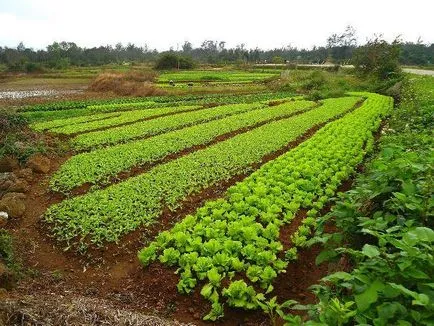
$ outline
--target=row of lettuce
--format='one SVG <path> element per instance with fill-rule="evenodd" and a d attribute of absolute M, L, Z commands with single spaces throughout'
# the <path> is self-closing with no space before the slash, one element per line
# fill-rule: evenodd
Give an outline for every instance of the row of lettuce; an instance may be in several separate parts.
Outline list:
<path fill-rule="evenodd" d="M 36 131 L 48 131 L 57 134 L 64 134 L 68 135 L 78 133 L 88 132 L 96 129 L 112 127 L 118 125 L 129 123 L 144 119 L 161 116 L 161 115 L 172 114 L 198 109 L 201 107 L 195 106 L 181 106 L 177 107 L 168 107 L 152 109 L 138 110 L 123 112 L 102 113 L 89 116 L 84 116 L 62 119 L 58 119 L 42 122 L 33 123 L 29 126 Z"/>
<path fill-rule="evenodd" d="M 165 208 L 175 211 L 188 196 L 199 193 L 207 188 L 236 176 L 253 171 L 253 164 L 260 164 L 265 156 L 283 148 L 313 127 L 326 122 L 350 111 L 361 98 L 357 96 L 325 100 L 323 105 L 296 116 L 270 122 L 258 127 L 207 147 L 163 164 L 158 165 L 146 172 L 109 187 L 69 199 L 50 207 L 45 215 L 45 220 L 50 223 L 53 231 L 58 239 L 81 246 L 89 242 L 99 246 L 106 241 L 118 241 L 121 236 L 142 226 L 154 222 Z M 300 108 L 306 108 L 313 103 L 301 102 Z M 165 152 L 164 147 L 155 149 L 156 152 Z M 64 178 L 66 186 L 69 182 Z"/>
<path fill-rule="evenodd" d="M 307 217 L 314 218 L 323 207 L 335 194 L 339 185 L 351 175 L 367 153 L 373 149 L 374 132 L 379 128 L 381 121 L 392 109 L 393 103 L 391 98 L 375 94 L 355 93 L 352 95 L 368 97 L 362 106 L 347 114 L 342 118 L 328 124 L 309 139 L 276 159 L 265 164 L 258 170 L 242 181 L 229 188 L 223 198 L 208 202 L 193 215 L 189 215 L 171 229 L 160 233 L 154 241 L 140 251 L 138 257 L 144 267 L 157 260 L 170 266 L 175 266 L 179 275 L 178 290 L 182 293 L 190 293 L 200 284 L 200 294 L 211 302 L 211 310 L 204 318 L 208 320 L 215 320 L 223 315 L 225 303 L 234 308 L 255 309 L 259 307 L 269 307 L 277 302 L 266 298 L 273 292 L 273 280 L 285 270 L 288 262 L 283 259 L 284 250 L 280 237 L 280 230 L 283 225 L 290 223 L 301 209 L 308 210 Z"/>
<path fill-rule="evenodd" d="M 20 113 L 31 122 L 40 122 L 58 119 L 66 119 L 74 117 L 78 117 L 89 116 L 101 113 L 109 113 L 123 111 L 129 111 L 139 109 L 144 109 L 179 106 L 202 106 L 211 104 L 216 105 L 250 103 L 276 100 L 291 97 L 293 94 L 286 92 L 275 92 L 271 93 L 240 94 L 224 95 L 213 94 L 205 95 L 168 96 L 160 97 L 124 98 L 108 100 L 94 101 L 82 101 L 58 102 L 50 104 L 42 104 L 27 108 Z"/>

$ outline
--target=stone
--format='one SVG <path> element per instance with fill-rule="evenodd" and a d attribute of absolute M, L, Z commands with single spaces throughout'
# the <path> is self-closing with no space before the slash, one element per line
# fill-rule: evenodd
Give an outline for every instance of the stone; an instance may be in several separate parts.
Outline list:
<path fill-rule="evenodd" d="M 11 192 L 4 195 L 2 199 L 0 201 L 0 211 L 2 211 L 7 212 L 10 217 L 15 218 L 21 217 L 24 213 L 26 208 L 25 205 L 24 200 L 26 199 L 26 195 L 25 195 L 21 193 L 15 193 Z"/>
<path fill-rule="evenodd" d="M 30 187 L 27 181 L 23 179 L 16 179 L 7 190 L 10 192 L 13 192 L 24 193 L 29 191 Z"/>
<path fill-rule="evenodd" d="M 33 180 L 33 172 L 31 168 L 26 168 L 16 171 L 15 173 L 18 177 L 22 178 L 29 182 Z"/>
<path fill-rule="evenodd" d="M 35 154 L 30 157 L 27 163 L 27 167 L 31 168 L 34 172 L 41 173 L 48 173 L 50 169 L 50 159 L 43 155 L 39 154 Z"/>
<path fill-rule="evenodd" d="M 1 211 L 0 212 L 0 228 L 2 228 L 7 224 L 8 218 L 9 217 L 7 212 Z"/>
<path fill-rule="evenodd" d="M 19 163 L 17 159 L 9 156 L 5 156 L 5 157 L 0 158 L 0 172 L 11 172 L 16 169 L 19 168 Z"/>
<path fill-rule="evenodd" d="M 0 191 L 4 191 L 8 190 L 15 180 L 16 178 L 14 174 L 15 173 L 8 172 L 4 172 L 6 173 L 0 173 Z"/>
<path fill-rule="evenodd" d="M 193 317 L 193 318 L 197 319 L 201 319 L 200 312 L 199 314 L 198 312 L 194 314 Z"/>
<path fill-rule="evenodd" d="M 10 180 L 6 180 L 2 182 L 0 182 L 0 191 L 7 191 L 14 183 L 14 182 Z"/>

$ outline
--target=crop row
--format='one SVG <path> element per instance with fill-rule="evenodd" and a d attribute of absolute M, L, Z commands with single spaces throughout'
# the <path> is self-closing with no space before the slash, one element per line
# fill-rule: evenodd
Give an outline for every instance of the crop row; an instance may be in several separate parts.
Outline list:
<path fill-rule="evenodd" d="M 269 123 L 247 132 L 164 164 L 156 166 L 148 172 L 107 188 L 66 200 L 49 208 L 45 215 L 45 220 L 51 223 L 53 232 L 59 239 L 69 241 L 75 238 L 80 242 L 85 238 L 98 245 L 106 241 L 117 241 L 122 235 L 138 228 L 139 226 L 153 222 L 162 212 L 165 207 L 172 211 L 179 207 L 185 198 L 219 182 L 225 181 L 238 174 L 250 172 L 254 163 L 260 163 L 265 155 L 275 152 L 297 138 L 313 126 L 327 121 L 349 110 L 358 99 L 352 98 L 326 100 L 336 105 L 325 105 L 297 116 Z"/>
<path fill-rule="evenodd" d="M 82 109 L 92 106 L 96 107 L 98 106 L 111 105 L 113 104 L 146 103 L 150 102 L 155 103 L 167 103 L 179 101 L 180 99 L 185 100 L 193 100 L 203 98 L 203 95 L 187 95 L 183 96 L 164 96 L 142 97 L 126 97 L 110 99 L 88 100 L 59 101 L 48 103 L 34 105 L 21 108 L 20 111 L 24 112 L 47 111 L 65 110 Z"/>
<path fill-rule="evenodd" d="M 50 182 L 51 190 L 66 192 L 85 183 L 96 183 L 107 180 L 121 172 L 143 164 L 152 162 L 162 158 L 169 154 L 178 152 L 187 148 L 208 143 L 218 136 L 235 131 L 277 118 L 281 118 L 307 109 L 316 103 L 308 101 L 293 101 L 275 106 L 246 112 L 201 124 L 196 125 L 142 140 L 117 145 L 79 154 L 72 157 L 54 174 Z M 325 105 L 330 105 L 327 100 Z"/>
<path fill-rule="evenodd" d="M 121 115 L 121 112 L 113 112 L 109 113 L 102 113 L 89 116 L 79 116 L 70 118 L 60 119 L 56 119 L 47 121 L 30 123 L 30 126 L 33 130 L 38 131 L 42 131 L 51 129 L 64 126 L 73 125 L 84 123 L 116 117 Z"/>
<path fill-rule="evenodd" d="M 192 111 L 201 108 L 198 106 L 179 106 L 177 107 L 169 107 L 130 111 L 121 113 L 116 116 L 111 117 L 106 114 L 101 115 L 106 118 L 81 123 L 69 124 L 49 129 L 49 132 L 61 134 L 72 134 L 92 131 L 98 129 L 112 127 L 145 119 L 168 114 L 176 114 L 176 113 Z"/>
<path fill-rule="evenodd" d="M 223 315 L 222 296 L 230 306 L 248 309 L 254 309 L 264 304 L 266 294 L 273 291 L 272 283 L 279 273 L 285 272 L 287 262 L 277 258 L 284 248 L 280 240 L 280 229 L 282 225 L 291 221 L 300 208 L 309 209 L 308 216 L 313 218 L 335 193 L 341 182 L 347 179 L 364 157 L 367 144 L 372 144 L 374 138 L 372 132 L 378 129 L 383 116 L 392 109 L 392 99 L 381 95 L 362 93 L 352 94 L 369 97 L 360 108 L 340 119 L 327 125 L 308 140 L 289 152 L 266 164 L 243 181 L 228 189 L 224 198 L 208 202 L 193 215 L 189 215 L 171 229 L 160 233 L 154 242 L 139 252 L 138 256 L 141 262 L 145 266 L 157 259 L 164 264 L 177 267 L 177 271 L 180 275 L 178 290 L 183 293 L 190 293 L 200 281 L 208 282 L 201 288 L 201 294 L 212 303 L 211 312 L 204 318 L 214 320 Z M 245 274 L 247 282 L 237 277 L 237 281 L 232 280 L 237 273 Z M 259 293 L 248 282 L 255 284 L 257 289 L 263 289 Z"/>
<path fill-rule="evenodd" d="M 250 103 L 284 98 L 288 98 L 292 95 L 285 92 L 278 92 L 276 93 L 263 93 L 231 95 L 205 95 L 189 96 L 167 97 L 168 101 L 163 103 L 167 103 L 173 105 L 204 105 L 209 103 L 220 104 L 235 104 Z M 112 104 L 105 104 L 89 106 L 88 109 L 99 110 L 106 110 L 116 106 L 119 109 L 137 108 L 146 103 L 144 102 L 133 102 L 117 105 L 116 103 Z M 158 105 L 162 102 L 154 102 Z"/>
<path fill-rule="evenodd" d="M 120 98 L 104 100 L 85 100 L 63 101 L 59 101 L 51 103 L 47 103 L 24 107 L 19 110 L 23 112 L 48 111 L 64 110 L 79 109 L 83 109 L 91 105 L 98 105 L 128 103 L 139 102 L 143 102 L 151 99 L 155 102 L 156 98 L 142 98 L 144 97 L 136 98 L 131 98 L 123 97 L 125 98 Z M 159 98 L 164 98 L 163 96 Z"/>
<path fill-rule="evenodd" d="M 53 120 L 58 120 L 61 126 L 61 120 L 73 118 L 80 119 L 80 118 L 85 121 L 93 115 L 114 113 L 124 111 L 131 111 L 135 109 L 154 108 L 174 106 L 177 106 L 177 103 L 157 103 L 147 101 L 149 102 L 142 102 L 132 107 L 120 107 L 114 104 L 105 105 L 100 107 L 94 108 L 95 107 L 89 108 L 88 107 L 82 108 L 77 108 L 61 110 L 33 111 L 28 111 L 19 113 L 24 117 L 30 122 L 34 123 L 41 122 L 47 122 Z"/>
<path fill-rule="evenodd" d="M 111 145 L 127 141 L 135 138 L 149 136 L 188 126 L 232 115 L 257 109 L 264 105 L 257 103 L 255 104 L 241 104 L 220 106 L 191 112 L 186 112 L 145 121 L 137 122 L 129 125 L 116 127 L 106 130 L 91 132 L 77 136 L 70 141 L 73 147 L 80 150 L 94 148 L 106 145 Z"/>
<path fill-rule="evenodd" d="M 293 99 L 298 99 L 302 97 L 292 97 L 288 92 L 278 92 L 276 93 L 266 93 L 227 95 L 213 95 L 179 96 L 175 97 L 169 96 L 164 97 L 167 101 L 163 102 L 162 98 L 158 98 L 150 97 L 145 99 L 138 99 L 134 102 L 127 102 L 123 106 L 123 102 L 91 105 L 81 108 L 73 108 L 61 110 L 48 110 L 44 111 L 34 110 L 19 113 L 31 122 L 35 122 L 48 121 L 56 119 L 75 118 L 81 117 L 83 119 L 87 116 L 104 113 L 108 113 L 122 111 L 131 111 L 136 109 L 151 108 L 178 106 L 203 105 L 211 104 L 235 104 L 259 102 L 263 102 L 272 100 Z"/>
<path fill-rule="evenodd" d="M 122 104 L 141 105 L 144 103 L 165 103 L 184 102 L 204 100 L 205 101 L 222 98 L 237 98 L 246 96 L 249 97 L 256 98 L 264 96 L 272 96 L 283 97 L 292 95 L 284 92 L 279 93 L 262 93 L 234 95 L 207 94 L 201 95 L 190 95 L 192 94 L 181 96 L 161 96 L 143 97 L 129 98 L 125 97 L 121 98 L 100 100 L 87 100 L 65 101 L 56 101 L 58 102 L 39 104 L 22 108 L 19 111 L 25 112 L 48 111 L 65 110 L 84 109 L 90 107 L 94 109 L 103 109 L 115 105 Z"/>

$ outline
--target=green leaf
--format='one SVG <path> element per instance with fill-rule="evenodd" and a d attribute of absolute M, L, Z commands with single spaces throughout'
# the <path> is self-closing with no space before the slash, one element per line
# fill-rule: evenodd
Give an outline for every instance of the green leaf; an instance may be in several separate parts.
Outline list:
<path fill-rule="evenodd" d="M 320 265 L 322 263 L 338 256 L 338 252 L 337 254 L 336 250 L 324 250 L 316 257 L 315 262 L 316 265 Z"/>
<path fill-rule="evenodd" d="M 434 230 L 431 229 L 426 227 L 416 227 L 416 228 L 412 230 L 407 232 L 404 236 L 404 240 L 407 242 L 412 243 L 416 243 L 420 241 L 427 242 L 434 242 Z"/>
<path fill-rule="evenodd" d="M 407 195 L 414 195 L 416 192 L 416 187 L 412 182 L 408 181 L 407 182 L 403 182 L 402 186 L 403 192 L 404 193 Z"/>
<path fill-rule="evenodd" d="M 213 290 L 213 286 L 211 284 L 207 283 L 207 284 L 203 286 L 200 293 L 203 297 L 207 299 L 211 297 Z"/>
<path fill-rule="evenodd" d="M 335 282 L 340 280 L 343 281 L 349 281 L 353 279 L 353 277 L 351 274 L 344 272 L 340 271 L 327 276 L 323 278 L 324 281 L 328 281 Z"/>
<path fill-rule="evenodd" d="M 380 253 L 376 246 L 368 245 L 370 244 L 365 244 L 362 249 L 362 253 L 367 256 L 371 258 L 375 257 L 380 255 Z"/>
<path fill-rule="evenodd" d="M 385 285 L 381 282 L 379 280 L 375 280 L 363 293 L 356 295 L 355 296 L 355 301 L 359 310 L 363 312 L 364 311 L 368 309 L 371 304 L 377 301 L 378 297 L 378 292 L 382 290 L 383 289 Z"/>

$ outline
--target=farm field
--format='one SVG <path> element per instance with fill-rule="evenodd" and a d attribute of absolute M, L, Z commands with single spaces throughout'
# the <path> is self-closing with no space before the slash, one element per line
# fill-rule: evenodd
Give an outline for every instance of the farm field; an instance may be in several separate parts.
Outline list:
<path fill-rule="evenodd" d="M 197 83 L 211 83 L 215 84 L 228 83 L 236 84 L 243 83 L 247 83 L 262 82 L 267 79 L 280 76 L 280 71 L 263 71 L 259 70 L 250 72 L 244 71 L 213 71 L 208 70 L 206 71 L 192 71 L 170 72 L 164 73 L 159 76 L 158 83 L 165 85 L 169 84 L 169 81 L 173 81 L 175 84 Z"/>
<path fill-rule="evenodd" d="M 167 95 L 55 101 L 18 107 L 15 113 L 5 116 L 4 144 L 1 152 L 0 211 L 7 211 L 10 217 L 3 226 L 12 236 L 25 273 L 17 285 L 11 286 L 10 300 L 35 294 L 56 300 L 108 300 L 105 304 L 191 325 L 266 325 L 270 324 L 305 325 L 346 325 L 333 319 L 351 311 L 359 323 L 371 324 L 375 300 L 394 311 L 395 316 L 374 324 L 427 325 L 434 315 L 432 285 L 432 198 L 430 174 L 432 170 L 432 120 L 434 77 L 407 75 L 398 103 L 391 96 L 358 89 L 322 93 L 328 96 L 314 96 L 295 92 L 313 81 L 300 79 L 292 87 L 240 94 L 231 93 Z M 161 73 L 156 83 L 162 87 L 185 86 L 189 83 L 253 84 L 281 77 L 279 70 L 250 71 L 193 70 Z M 345 236 L 354 237 L 357 231 L 363 246 L 351 248 Z M 390 175 L 389 160 L 397 173 L 403 169 L 414 169 L 404 176 Z M 421 272 L 410 270 L 409 254 Z M 383 275 L 387 265 L 397 275 Z M 307 310 L 314 320 L 322 322 L 308 324 Z M 375 202 L 391 195 L 384 206 Z M 322 309 L 328 313 L 325 317 L 314 316 Z M 13 136 L 14 123 L 22 134 Z M 356 78 L 346 75 L 340 84 Z M 400 250 L 405 251 L 397 258 L 391 257 Z M 314 80 L 319 73 L 305 74 Z M 336 285 L 337 293 L 330 289 L 330 284 Z M 411 305 L 411 314 L 403 311 Z"/>

